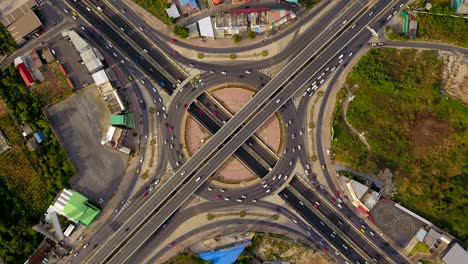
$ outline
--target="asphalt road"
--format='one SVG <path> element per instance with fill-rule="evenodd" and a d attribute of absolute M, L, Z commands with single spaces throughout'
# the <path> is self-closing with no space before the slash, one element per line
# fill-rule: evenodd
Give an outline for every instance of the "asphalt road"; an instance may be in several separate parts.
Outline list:
<path fill-rule="evenodd" d="M 245 210 L 250 211 L 253 207 L 268 210 L 273 214 L 281 215 L 289 219 L 294 219 L 295 215 L 287 209 L 268 202 L 259 201 L 257 204 L 248 206 L 238 205 L 232 205 L 226 208 L 225 204 L 221 202 L 215 202 L 203 203 L 178 212 L 168 221 L 164 229 L 159 230 L 152 235 L 145 244 L 141 251 L 137 252 L 129 261 L 129 263 L 144 263 L 146 259 L 148 263 L 157 262 L 159 258 L 169 250 L 174 254 L 181 248 L 185 248 L 194 241 L 193 237 L 200 241 L 199 234 L 211 229 L 215 230 L 221 228 L 223 229 L 222 233 L 226 234 L 238 232 L 232 229 L 237 229 L 239 233 L 249 229 L 249 231 L 286 233 L 290 238 L 298 238 L 305 243 L 314 245 L 314 247 L 321 248 L 323 247 L 330 248 L 319 234 L 307 225 L 299 220 L 296 225 L 292 221 L 288 224 L 282 224 L 261 220 L 241 219 L 217 221 L 192 230 L 173 241 L 174 247 L 171 249 L 164 248 L 155 252 L 154 250 L 161 246 L 161 241 L 165 241 L 172 233 L 175 229 L 184 224 L 187 220 L 196 215 L 202 215 L 207 213 L 211 213 L 231 211 L 238 211 Z M 340 262 L 345 262 L 341 258 L 337 257 Z M 151 259 L 147 260 L 150 255 Z M 315 242 L 322 241 L 319 243 Z"/>
<path fill-rule="evenodd" d="M 119 47 L 124 52 L 128 59 L 138 64 L 147 76 L 150 76 L 154 81 L 165 89 L 167 93 L 171 94 L 174 87 L 176 86 L 177 82 L 172 81 L 161 73 L 155 68 L 151 67 L 154 63 L 148 60 L 147 61 L 148 56 L 143 56 L 141 52 L 144 48 L 137 48 L 128 44 L 127 40 L 122 37 L 122 32 L 118 32 L 112 28 L 110 24 L 100 18 L 96 12 L 100 12 L 95 9 L 88 12 L 86 4 L 82 1 L 67 1 L 77 12 L 79 16 L 83 17 L 92 24 L 94 28 L 98 29 L 100 33 L 103 33 L 107 39 L 111 40 L 114 45 Z M 108 42 L 105 46 L 109 46 Z M 160 83 L 164 83 L 164 86 Z"/>
<path fill-rule="evenodd" d="M 178 173 L 172 178 L 172 186 L 168 183 L 162 188 L 160 193 L 162 197 L 172 196 L 172 199 L 159 199 L 159 194 L 148 198 L 153 201 L 147 203 L 140 208 L 140 212 L 146 214 L 160 210 L 155 216 L 170 216 L 175 209 L 188 198 L 188 194 L 193 192 L 197 188 L 209 177 L 210 173 L 206 173 L 217 169 L 226 158 L 226 154 L 230 155 L 240 145 L 253 133 L 264 120 L 279 109 L 281 101 L 290 98 L 310 77 L 310 72 L 302 71 L 297 77 L 293 74 L 316 52 L 309 47 L 321 44 L 312 42 L 308 48 L 303 50 L 304 54 L 293 59 L 278 76 L 270 82 L 236 115 L 213 137 L 186 163 L 182 167 L 179 171 L 187 170 L 184 176 Z M 365 30 L 362 34 L 359 26 L 349 30 L 335 40 L 332 45 L 328 48 L 307 67 L 314 69 L 319 69 L 341 50 L 344 44 L 349 44 L 351 39 L 358 39 L 352 44 L 366 42 L 370 36 Z M 142 238 L 131 237 L 128 241 L 121 238 L 130 236 L 121 232 L 117 232 L 112 240 L 117 239 L 118 243 L 126 242 L 134 248 L 129 250 L 129 246 L 121 248 L 115 259 L 120 259 L 124 256 L 130 256 L 134 251 L 136 246 L 141 244 Z M 259 121 L 246 123 L 242 129 L 245 131 L 241 137 L 239 131 L 232 141 L 225 142 L 225 138 L 232 132 L 236 133 L 242 123 L 253 113 L 262 105 L 263 109 L 254 117 Z M 345 15 L 350 20 L 360 8 L 358 4 L 351 7 Z M 147 235 L 149 230 L 154 230 L 154 226 L 150 228 L 148 224 L 144 224 L 137 233 Z M 198 170 L 197 177 L 193 177 L 191 184 L 185 184 L 200 164 L 204 164 L 202 168 Z M 357 22 L 361 25 L 366 23 L 373 17 L 365 14 Z M 150 217 L 155 220 L 161 225 L 167 217 Z M 140 218 L 135 221 L 133 216 L 129 221 L 134 225 L 140 223 L 145 220 Z M 221 150 L 209 162 L 203 162 L 217 150 Z M 378 1 L 374 10 L 380 10 L 385 4 Z M 279 89 L 286 81 L 290 81 L 287 86 L 293 89 Z M 333 37 L 335 34 L 328 31 L 322 36 Z M 94 257 L 95 261 L 100 252 L 107 254 L 99 250 Z M 170 191 L 177 188 L 182 184 L 183 186 L 177 191 Z M 341 21 L 334 21 L 339 24 L 347 24 Z M 218 147 L 222 142 L 224 147 Z M 297 78 L 289 78 L 290 75 Z"/>
<path fill-rule="evenodd" d="M 265 82 L 269 77 L 259 72 L 254 72 L 250 75 L 246 75 L 242 72 L 230 72 L 225 75 L 207 72 L 200 75 L 206 83 L 206 87 L 202 88 L 192 89 L 190 84 L 179 87 L 174 96 L 168 110 L 172 114 L 168 116 L 166 123 L 174 128 L 171 133 L 167 128 L 164 129 L 165 137 L 168 141 L 173 143 L 176 147 L 185 143 L 180 140 L 185 136 L 182 135 L 183 125 L 183 120 L 186 110 L 180 107 L 193 101 L 200 97 L 208 87 L 215 87 L 227 83 L 235 83 L 252 87 L 258 87 L 258 85 Z M 265 183 L 252 186 L 238 186 L 235 188 L 223 188 L 227 190 L 221 194 L 220 187 L 208 182 L 201 188 L 197 192 L 197 194 L 208 200 L 214 200 L 217 195 L 232 198 L 231 202 L 242 195 L 248 196 L 249 200 L 261 197 L 266 195 L 265 190 L 262 185 L 267 184 L 269 189 L 272 191 L 278 188 L 283 184 L 283 180 L 272 180 L 274 176 L 280 174 L 289 175 L 294 167 L 289 165 L 289 161 L 294 159 L 295 151 L 286 147 L 286 155 L 283 147 L 282 158 L 268 176 L 264 179 Z M 297 114 L 291 101 L 288 101 L 279 112 L 281 119 L 286 120 L 293 119 Z M 176 163 L 179 159 L 178 154 L 179 149 L 170 149 L 168 146 L 166 151 L 169 155 L 169 160 L 174 168 L 178 167 Z M 285 130 L 283 145 L 288 146 L 297 144 L 291 137 L 289 130 Z M 295 132 L 294 123 L 288 128 Z M 175 141 L 170 141 L 171 135 L 175 135 Z M 208 191 L 208 187 L 213 188 L 213 191 Z M 175 108 L 178 103 L 180 108 Z M 239 77 L 245 75 L 242 79 Z"/>

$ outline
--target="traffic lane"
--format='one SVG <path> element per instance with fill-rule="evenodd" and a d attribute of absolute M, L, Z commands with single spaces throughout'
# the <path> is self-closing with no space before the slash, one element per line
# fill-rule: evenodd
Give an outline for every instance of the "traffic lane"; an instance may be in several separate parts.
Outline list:
<path fill-rule="evenodd" d="M 312 239 L 298 231 L 288 226 L 270 222 L 265 220 L 232 219 L 230 220 L 222 220 L 215 223 L 209 223 L 200 228 L 197 228 L 190 232 L 178 238 L 171 242 L 174 246 L 168 250 L 168 246 L 156 252 L 153 253 L 154 247 L 158 245 L 157 243 L 148 243 L 144 250 L 140 251 L 129 260 L 129 263 L 141 263 L 149 255 L 151 256 L 150 263 L 157 263 L 163 255 L 167 254 L 169 250 L 176 255 L 179 249 L 189 246 L 187 241 L 191 241 L 191 238 L 197 236 L 196 239 L 199 239 L 198 234 L 203 234 L 210 230 L 216 230 L 215 232 L 219 232 L 217 230 L 222 229 L 224 233 L 229 233 L 242 232 L 246 230 L 250 230 L 258 232 L 263 232 L 279 234 L 298 239 L 302 242 L 310 245 L 313 244 Z M 214 234 L 207 233 L 203 238 L 206 239 L 213 236 Z M 345 263 L 342 259 L 340 263 Z"/>
<path fill-rule="evenodd" d="M 213 97 L 210 97 L 203 93 L 196 99 L 208 108 L 216 117 L 218 119 L 222 122 L 226 122 L 236 113 L 227 112 L 227 109 L 220 105 L 222 103 L 218 101 Z M 267 148 L 260 140 L 257 136 L 252 136 L 246 143 L 243 147 L 254 150 L 271 168 L 275 165 L 277 161 L 277 157 L 272 154 L 271 151 L 266 149 Z"/>
<path fill-rule="evenodd" d="M 113 8 L 103 8 L 103 13 L 118 27 L 125 30 L 121 32 L 128 36 L 140 47 L 141 51 L 146 50 L 149 55 L 163 68 L 171 75 L 178 79 L 185 79 L 186 76 L 182 73 L 173 64 L 173 62 L 169 61 L 166 57 L 157 50 L 153 49 L 151 44 L 146 39 L 141 36 L 139 31 L 135 30 L 135 28 L 127 23 L 121 16 L 114 12 Z"/>
<path fill-rule="evenodd" d="M 244 128 L 240 130 L 234 140 L 226 142 L 219 153 L 212 158 L 213 159 L 207 163 L 210 164 L 220 164 L 226 159 L 226 155 L 230 155 L 235 146 L 241 142 L 255 130 L 255 128 L 262 124 L 264 121 L 270 114 L 278 109 L 278 104 L 271 103 L 265 107 L 263 111 L 257 114 L 252 120 L 258 120 L 258 123 L 252 121 L 244 126 Z M 313 68 L 322 68 L 321 65 L 325 65 L 328 61 L 322 58 L 329 58 L 336 54 L 343 49 L 342 44 L 338 45 L 339 42 L 335 42 L 331 47 L 325 50 L 326 51 L 311 64 L 318 65 Z M 294 80 L 293 80 L 291 87 L 300 87 L 307 80 L 311 80 L 309 73 L 303 72 Z M 356 37 L 359 41 L 356 43 L 363 43 L 369 39 L 369 35 L 365 30 L 357 35 L 350 35 L 354 32 L 348 32 L 342 36 L 342 38 L 349 37 Z M 294 89 L 282 89 L 275 98 L 290 98 L 296 90 Z M 214 169 L 217 169 L 219 165 L 215 166 L 210 166 Z M 209 171 L 204 172 L 210 174 L 214 171 Z M 249 132 L 241 133 L 244 131 L 248 131 Z M 264 112 L 268 112 L 267 116 Z M 310 64 L 309 67 L 313 67 Z M 207 166 L 204 166 L 205 169 Z M 317 70 L 316 74 L 318 74 Z M 229 121 L 227 125 L 229 125 Z"/>
<path fill-rule="evenodd" d="M 379 262 L 383 261 L 387 262 L 370 244 L 367 240 L 366 240 L 356 231 L 352 228 L 345 228 L 345 221 L 324 202 L 322 197 L 319 197 L 305 187 L 299 180 L 293 179 L 290 184 L 290 188 L 294 188 L 296 190 L 313 205 L 316 201 L 321 205 L 318 209 L 321 213 L 337 227 L 341 229 L 344 234 L 352 241 L 367 253 L 371 258 L 376 258 Z M 339 225 L 343 222 L 343 226 Z M 337 207 L 336 210 L 340 210 Z"/>
<path fill-rule="evenodd" d="M 301 201 L 287 188 L 286 188 L 280 192 L 280 196 L 305 219 L 307 220 L 309 224 L 315 227 L 322 235 L 324 237 L 338 250 L 344 255 L 351 260 L 360 262 L 365 264 L 365 258 L 363 257 L 353 248 L 337 234 L 335 235 L 333 229 L 326 224 L 313 212 L 309 208 L 302 206 L 299 202 Z"/>
<path fill-rule="evenodd" d="M 200 164 L 201 160 L 205 158 L 202 157 L 206 157 L 214 151 L 221 142 L 216 142 L 213 137 L 205 146 L 207 147 L 201 149 L 198 153 L 202 153 L 198 155 L 199 156 L 195 155 L 191 160 L 192 162 L 187 165 L 186 163 L 184 167 L 190 170 L 191 170 L 189 175 L 191 175 L 191 172 L 196 168 L 193 168 L 194 164 Z M 224 126 L 228 131 L 231 127 L 231 130 L 234 126 L 234 125 L 233 119 Z M 178 186 L 181 181 L 179 180 L 184 179 L 185 179 L 189 176 L 187 174 L 187 177 L 175 177 L 172 179 L 179 179 L 175 182 L 174 186 Z M 219 165 L 221 158 L 224 162 L 225 158 L 224 157 L 220 158 L 219 159 L 219 155 L 215 156 L 213 160 L 217 160 Z M 245 116 L 239 114 L 235 116 L 240 116 L 238 121 L 242 120 L 245 120 Z M 197 184 L 195 184 L 197 187 L 207 179 L 206 175 L 203 176 L 204 180 Z M 261 94 L 262 93 L 258 93 L 254 98 L 259 98 L 259 94 Z M 207 164 L 203 167 L 206 168 L 210 163 L 205 163 Z M 276 112 L 277 108 L 278 107 L 273 107 Z M 329 51 L 332 49 L 330 48 L 325 51 Z M 186 185 L 182 187 L 183 190 L 186 186 L 188 185 Z M 235 143 L 239 143 L 238 139 Z M 212 167 L 217 168 L 217 166 L 212 166 L 211 164 Z M 148 206 L 144 206 L 145 210 Z M 363 35 L 361 35 L 365 38 L 367 37 Z M 218 140 L 223 140 L 222 138 Z M 140 212 L 143 213 L 143 210 Z M 229 141 L 227 145 L 229 145 Z M 169 203 L 172 201 L 171 199 Z M 246 109 L 245 106 L 244 109 Z M 154 195 L 153 198 L 155 197 Z"/>
<path fill-rule="evenodd" d="M 279 61 L 283 60 L 290 56 L 290 52 L 298 51 L 302 50 L 306 43 L 308 43 L 311 41 L 296 41 L 291 45 L 298 45 L 298 47 L 291 47 L 288 52 L 282 52 L 280 57 L 273 59 L 269 59 L 261 61 L 259 65 L 257 61 L 254 68 L 263 68 L 267 66 L 275 64 Z M 313 26 L 309 28 L 309 33 L 303 33 L 304 37 L 313 37 L 316 35 L 312 32 L 319 32 L 330 24 L 329 16 L 324 16 L 316 23 L 317 27 Z M 199 62 L 187 59 L 177 55 L 177 60 L 183 63 L 187 64 L 192 63 L 197 63 L 197 68 L 209 69 L 213 69 L 213 64 Z M 328 12 L 332 14 L 340 13 L 344 7 L 348 4 L 346 1 L 340 1 L 333 9 Z M 238 64 L 240 63 L 235 64 L 238 66 L 222 65 L 227 70 L 236 70 L 244 68 L 252 64 L 248 62 Z"/>
<path fill-rule="evenodd" d="M 97 28 L 109 38 L 113 41 L 114 45 L 119 46 L 120 50 L 126 53 L 128 57 L 129 57 L 143 69 L 146 74 L 151 77 L 158 82 L 163 81 L 166 83 L 171 83 L 162 74 L 155 70 L 151 71 L 146 67 L 152 64 L 147 61 L 131 46 L 115 31 L 108 25 L 97 16 L 94 12 L 90 12 L 86 10 L 86 5 L 81 3 L 81 1 L 77 2 L 72 1 L 68 1 L 71 6 L 72 6 L 96 28 Z M 167 90 L 168 94 L 172 91 Z"/>
<path fill-rule="evenodd" d="M 279 39 L 284 37 L 284 35 L 297 30 L 304 23 L 298 23 L 303 21 L 307 21 L 319 14 L 324 7 L 332 2 L 326 1 L 328 2 L 321 2 L 308 14 L 303 17 L 299 17 L 299 21 L 295 24 L 279 33 L 270 37 L 265 41 L 260 42 L 244 46 L 226 48 L 222 49 L 213 47 L 207 47 L 194 45 L 181 41 L 175 44 L 192 50 L 196 50 L 202 52 L 211 52 L 215 53 L 222 52 L 227 52 L 232 53 L 250 50 L 261 47 L 267 44 L 275 42 Z M 112 4 L 120 10 L 125 9 L 125 16 L 131 21 L 139 25 L 145 25 L 146 23 L 141 17 L 136 14 L 122 1 L 114 1 L 107 4 Z M 160 42 L 169 43 L 173 39 L 169 36 L 151 28 L 149 37 L 156 42 Z M 333 1 L 333 4 L 339 6 L 327 13 L 335 14 L 342 10 L 342 6 L 346 4 L 345 1 Z M 293 5 L 295 8 L 297 5 Z"/>
<path fill-rule="evenodd" d="M 341 10 L 348 5 L 348 1 L 343 1 L 343 3 L 339 5 L 340 9 L 336 13 L 344 15 L 340 19 L 330 22 L 330 16 L 324 16 L 316 23 L 318 27 L 310 27 L 308 33 L 303 33 L 305 39 L 301 39 L 301 41 L 293 42 L 290 48 L 288 48 L 288 52 L 282 52 L 268 59 L 258 61 L 246 62 L 237 62 L 234 66 L 231 61 L 229 64 L 216 63 L 216 65 L 221 66 L 226 70 L 236 70 L 248 67 L 258 69 L 266 68 L 286 59 L 291 56 L 295 57 L 308 47 L 322 45 L 330 36 L 335 34 L 336 30 L 325 30 L 326 27 L 331 26 L 336 28 L 343 26 L 342 21 L 346 20 L 350 20 L 351 17 L 360 10 L 361 5 L 358 1 L 350 3 L 350 8 L 345 14 Z M 202 69 L 213 69 L 213 64 L 210 64 L 202 62 L 197 62 L 196 67 Z M 323 32 L 325 34 L 317 36 L 316 32 Z M 186 62 L 185 58 L 179 58 L 181 62 Z M 276 75 L 274 80 L 279 79 Z M 306 58 L 306 56 L 300 56 Z M 298 63 L 297 65 L 302 63 Z"/>
<path fill-rule="evenodd" d="M 259 177 L 264 177 L 268 173 L 268 169 L 264 166 L 245 149 L 244 145 L 239 148 L 234 154 L 240 161 Z M 202 112 L 203 110 L 197 106 L 197 103 L 192 103 L 188 108 L 188 113 L 197 120 L 198 120 L 200 125 L 201 125 L 208 130 L 210 134 L 215 134 L 219 130 L 220 126 L 213 120 L 209 114 Z"/>

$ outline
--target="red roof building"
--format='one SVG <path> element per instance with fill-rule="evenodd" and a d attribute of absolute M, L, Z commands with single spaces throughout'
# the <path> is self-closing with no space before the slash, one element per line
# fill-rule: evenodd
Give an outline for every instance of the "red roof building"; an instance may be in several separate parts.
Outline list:
<path fill-rule="evenodd" d="M 34 83 L 35 80 L 34 79 L 31 73 L 24 63 L 21 63 L 17 65 L 17 68 L 21 76 L 26 84 L 27 85 L 29 86 Z"/>

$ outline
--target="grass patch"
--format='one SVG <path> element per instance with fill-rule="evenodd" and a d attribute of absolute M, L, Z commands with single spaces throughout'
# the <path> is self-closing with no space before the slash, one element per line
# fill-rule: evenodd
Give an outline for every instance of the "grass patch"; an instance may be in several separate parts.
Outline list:
<path fill-rule="evenodd" d="M 174 20 L 168 16 L 165 9 L 170 7 L 170 4 L 166 3 L 168 2 L 164 0 L 134 0 L 135 4 L 136 3 L 147 10 L 159 19 L 165 23 L 170 25 L 174 23 Z"/>
<path fill-rule="evenodd" d="M 387 49 L 372 49 L 353 69 L 346 81 L 348 87 L 352 87 L 355 98 L 350 104 L 347 115 L 349 122 L 359 131 L 363 131 L 371 149 L 369 153 L 356 136 L 350 132 L 340 117 L 342 111 L 340 102 L 336 108 L 333 125 L 335 139 L 332 143 L 336 160 L 349 164 L 356 169 L 371 174 L 388 167 L 393 173 L 398 192 L 395 199 L 406 207 L 447 230 L 464 241 L 468 239 L 468 224 L 466 220 L 466 198 L 468 194 L 468 164 L 466 148 L 468 141 L 468 107 L 459 101 L 451 99 L 440 92 L 444 62 L 435 51 L 426 51 Z M 340 92 L 338 102 L 345 96 Z"/>
<path fill-rule="evenodd" d="M 429 246 L 422 242 L 418 242 L 413 248 L 409 254 L 410 257 L 414 255 L 415 253 L 420 252 L 426 254 L 430 254 L 429 247 Z"/>
<path fill-rule="evenodd" d="M 418 23 L 418 27 L 417 38 L 424 40 L 442 42 L 450 43 L 464 47 L 468 47 L 468 20 L 461 17 L 441 16 L 436 15 L 426 14 L 419 13 L 416 19 Z"/>

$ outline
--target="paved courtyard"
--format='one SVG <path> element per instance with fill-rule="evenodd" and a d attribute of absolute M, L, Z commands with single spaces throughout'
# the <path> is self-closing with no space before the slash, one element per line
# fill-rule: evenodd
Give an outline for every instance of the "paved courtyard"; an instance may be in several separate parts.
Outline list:
<path fill-rule="evenodd" d="M 124 173 L 128 157 L 124 154 L 100 144 L 101 140 L 107 131 L 109 124 L 110 114 L 104 102 L 102 101 L 96 86 L 93 85 L 86 88 L 72 96 L 50 107 L 47 111 L 47 115 L 57 136 L 63 145 L 78 173 L 70 182 L 72 187 L 95 201 L 99 201 L 99 198 L 109 199 L 117 188 Z"/>
<path fill-rule="evenodd" d="M 370 212 L 372 216 L 376 225 L 387 235 L 401 247 L 404 248 L 407 244 L 421 227 L 425 226 L 424 223 L 396 207 L 394 202 L 386 199 L 380 199 Z"/>

